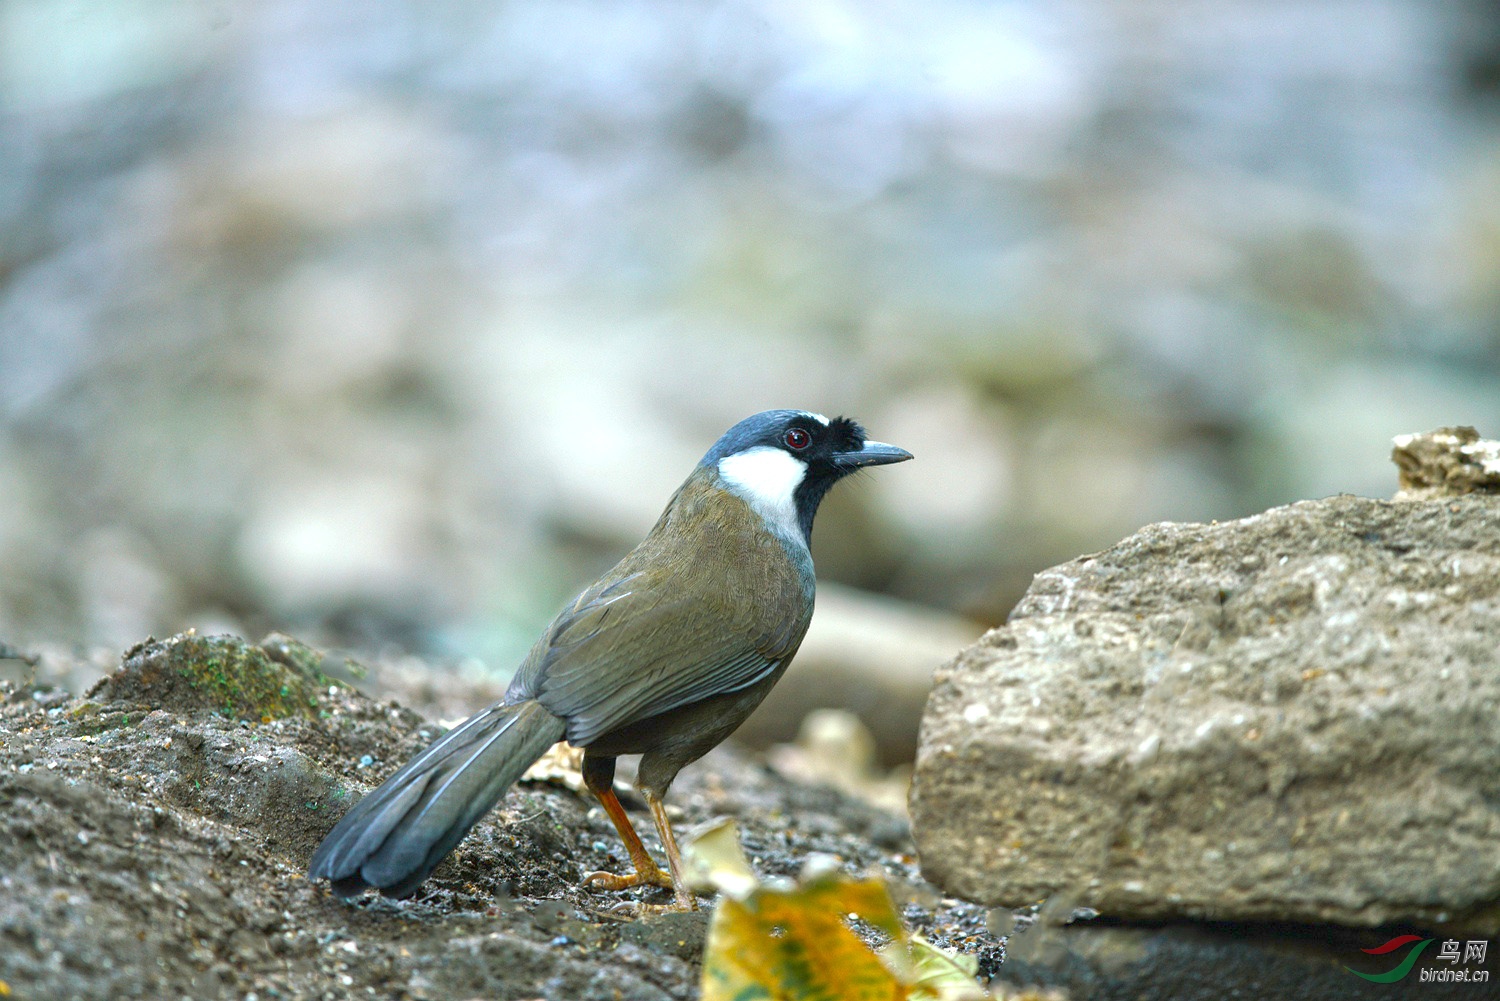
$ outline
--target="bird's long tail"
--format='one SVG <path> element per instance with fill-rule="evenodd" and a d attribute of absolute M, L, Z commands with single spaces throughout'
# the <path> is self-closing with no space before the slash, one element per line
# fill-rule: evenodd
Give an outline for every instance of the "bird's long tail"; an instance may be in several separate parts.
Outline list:
<path fill-rule="evenodd" d="M 564 735 L 564 723 L 533 700 L 512 705 L 496 704 L 472 717 L 440 738 L 361 800 L 338 823 L 315 852 L 310 865 L 310 876 L 329 879 L 335 892 L 346 897 L 371 886 L 394 898 L 408 897 L 475 824 L 536 759 Z"/>

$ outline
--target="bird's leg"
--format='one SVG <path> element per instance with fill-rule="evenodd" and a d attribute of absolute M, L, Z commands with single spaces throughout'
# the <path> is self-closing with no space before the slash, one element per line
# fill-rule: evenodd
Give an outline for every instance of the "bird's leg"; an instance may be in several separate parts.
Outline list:
<path fill-rule="evenodd" d="M 640 791 L 646 800 L 650 809 L 668 860 L 672 886 L 678 908 L 685 910 L 698 910 L 696 898 L 687 886 L 683 876 L 683 868 L 679 849 L 661 798 L 649 789 L 643 787 Z"/>
<path fill-rule="evenodd" d="M 584 878 L 585 885 L 608 890 L 617 890 L 646 885 L 652 885 L 675 889 L 673 877 L 662 871 L 646 850 L 613 790 L 615 759 L 585 756 L 582 771 L 585 784 L 601 803 L 617 830 L 630 856 L 635 872 L 631 875 L 621 875 L 602 871 L 589 873 Z M 675 843 L 669 850 L 669 862 L 674 859 Z"/>

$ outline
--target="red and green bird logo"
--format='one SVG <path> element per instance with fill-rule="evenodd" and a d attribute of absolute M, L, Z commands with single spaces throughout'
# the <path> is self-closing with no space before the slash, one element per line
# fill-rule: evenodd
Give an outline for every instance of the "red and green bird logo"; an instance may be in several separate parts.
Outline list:
<path fill-rule="evenodd" d="M 1413 933 L 1395 937 L 1380 946 L 1360 950 L 1369 955 L 1387 955 L 1413 942 L 1419 943 L 1407 953 L 1406 957 L 1394 968 L 1384 973 L 1374 974 L 1364 973 L 1345 966 L 1347 971 L 1368 981 L 1376 983 L 1394 983 L 1406 977 L 1411 971 L 1421 954 L 1434 939 L 1422 939 Z"/>

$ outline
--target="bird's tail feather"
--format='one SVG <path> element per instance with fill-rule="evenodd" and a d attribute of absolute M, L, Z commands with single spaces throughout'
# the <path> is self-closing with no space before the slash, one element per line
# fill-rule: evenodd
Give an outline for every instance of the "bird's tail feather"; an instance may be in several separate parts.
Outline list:
<path fill-rule="evenodd" d="M 317 848 L 310 865 L 310 876 L 330 879 L 334 890 L 345 897 L 372 886 L 393 897 L 407 897 L 534 761 L 563 736 L 565 723 L 532 700 L 514 705 L 495 705 L 475 715 L 440 738 L 351 808 Z"/>

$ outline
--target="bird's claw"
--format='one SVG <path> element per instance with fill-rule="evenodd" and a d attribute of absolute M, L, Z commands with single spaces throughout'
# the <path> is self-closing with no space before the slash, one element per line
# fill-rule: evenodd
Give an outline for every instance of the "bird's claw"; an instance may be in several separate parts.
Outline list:
<path fill-rule="evenodd" d="M 644 886 L 656 886 L 674 891 L 675 902 L 669 905 L 653 905 L 636 902 L 637 913 L 647 912 L 652 913 L 671 911 L 689 911 L 698 909 L 696 900 L 691 894 L 677 888 L 669 874 L 653 863 L 649 868 L 639 868 L 629 876 L 600 871 L 588 873 L 583 877 L 583 884 L 589 888 L 613 891 Z"/>
<path fill-rule="evenodd" d="M 588 873 L 582 880 L 587 887 L 613 891 L 632 888 L 640 886 L 657 886 L 669 889 L 674 889 L 673 883 L 669 875 L 656 866 L 645 869 L 638 869 L 630 875 L 623 875 L 601 871 Z"/>
<path fill-rule="evenodd" d="M 656 904 L 638 900 L 625 900 L 611 907 L 607 914 L 618 920 L 630 920 L 697 909 L 695 905 L 691 907 L 685 907 L 679 902 Z"/>

